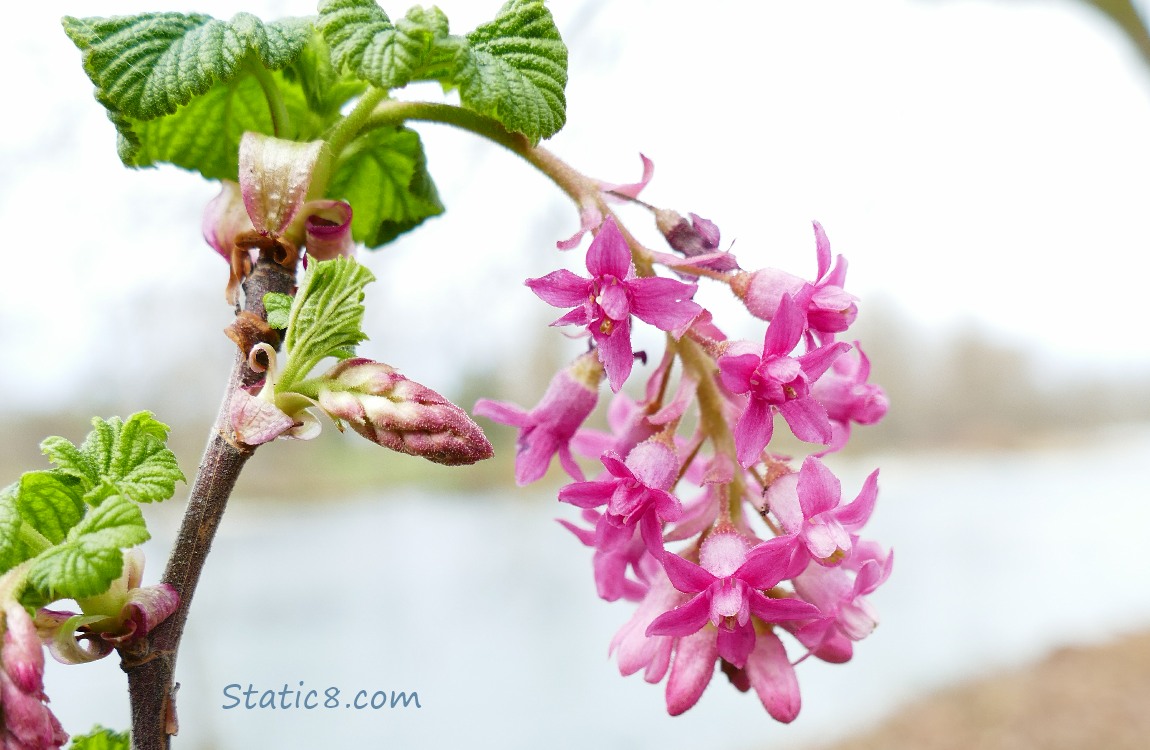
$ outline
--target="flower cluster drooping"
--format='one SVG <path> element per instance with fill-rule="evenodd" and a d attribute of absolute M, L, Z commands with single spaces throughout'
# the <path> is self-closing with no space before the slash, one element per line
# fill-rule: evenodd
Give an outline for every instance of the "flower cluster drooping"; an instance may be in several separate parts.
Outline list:
<path fill-rule="evenodd" d="M 554 455 L 572 480 L 559 491 L 559 500 L 580 509 L 580 521 L 560 521 L 593 552 L 594 581 L 602 599 L 636 601 L 637 609 L 610 644 L 624 676 L 642 671 L 647 682 L 666 681 L 667 711 L 677 715 L 694 706 L 719 667 L 739 691 L 753 689 L 772 718 L 789 723 L 800 711 L 800 696 L 794 665 L 807 656 L 843 663 L 878 621 L 866 599 L 891 573 L 893 553 L 859 536 L 874 508 L 878 490 L 878 470 L 869 475 L 854 498 L 843 498 L 840 482 L 824 461 L 847 442 L 852 424 L 874 424 L 887 412 L 887 398 L 880 387 L 867 382 L 870 365 L 858 343 L 836 340 L 857 317 L 856 297 L 843 290 L 847 266 L 841 255 L 832 268 L 829 241 L 820 224 L 814 223 L 818 275 L 809 281 L 777 269 L 742 270 L 731 253 L 719 250 L 719 228 L 707 220 L 651 207 L 673 253 L 651 251 L 629 237 L 600 201 L 582 209 L 584 229 L 596 232 L 587 253 L 588 279 L 563 269 L 525 283 L 536 295 L 553 306 L 572 309 L 553 324 L 582 327 L 590 350 L 557 375 L 535 409 L 482 399 L 475 412 L 519 429 L 516 480 L 523 485 L 543 478 Z M 681 278 L 706 278 L 728 286 L 754 316 L 767 322 L 760 342 L 729 340 L 705 309 L 693 301 L 696 284 L 653 274 L 660 264 Z M 633 372 L 632 329 L 637 320 L 666 332 L 667 352 L 649 376 L 643 398 L 637 402 L 621 390 Z M 797 465 L 773 451 L 776 416 L 811 450 Z M 610 432 L 585 428 L 604 378 L 615 395 L 607 416 Z M 646 158 L 643 183 L 610 190 L 610 198 L 634 198 L 651 176 Z M 574 455 L 596 460 L 602 471 L 588 479 Z M 579 234 L 559 247 L 574 248 Z"/>

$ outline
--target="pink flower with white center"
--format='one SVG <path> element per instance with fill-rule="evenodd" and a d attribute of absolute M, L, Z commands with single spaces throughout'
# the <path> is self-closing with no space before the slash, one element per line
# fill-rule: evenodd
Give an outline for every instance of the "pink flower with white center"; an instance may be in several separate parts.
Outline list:
<path fill-rule="evenodd" d="M 851 552 L 851 535 L 863 527 L 873 511 L 877 497 L 878 469 L 867 477 L 857 497 L 849 504 L 841 505 L 841 483 L 819 458 L 810 456 L 805 459 L 799 472 L 784 475 L 772 481 L 765 494 L 767 505 L 788 534 L 792 535 L 796 545 L 800 545 L 821 565 L 834 565 Z"/>
<path fill-rule="evenodd" d="M 678 477 L 679 463 L 675 451 L 656 438 L 644 442 L 632 449 L 624 462 L 616 453 L 608 451 L 600 458 L 612 479 L 572 483 L 560 490 L 559 500 L 586 509 L 607 505 L 596 527 L 596 548 L 608 550 L 630 542 L 637 527 L 652 554 L 662 554 L 662 524 L 678 519 L 682 511 L 680 501 L 668 491 Z"/>
<path fill-rule="evenodd" d="M 767 327 L 762 355 L 747 354 L 729 354 L 718 359 L 722 384 L 734 394 L 749 393 L 749 401 L 735 428 L 736 452 L 741 466 L 748 467 L 757 462 L 773 434 L 773 411 L 778 409 L 797 438 L 805 441 L 826 444 L 832 439 L 831 425 L 825 408 L 811 396 L 810 387 L 850 345 L 841 342 L 820 347 L 797 358 L 790 355 L 803 335 L 804 325 L 803 316 L 788 294 L 784 294 L 776 315 Z"/>
<path fill-rule="evenodd" d="M 561 465 L 575 480 L 584 481 L 584 474 L 572 456 L 570 442 L 576 432 L 595 408 L 598 398 L 598 387 L 604 370 L 593 352 L 577 358 L 572 365 L 554 376 L 540 402 L 528 412 L 513 404 L 482 399 L 475 404 L 474 413 L 519 428 L 515 469 L 516 482 L 521 486 L 536 481 L 544 476 L 550 464 L 551 458 L 558 453 Z"/>
<path fill-rule="evenodd" d="M 703 309 L 690 299 L 696 290 L 695 285 L 660 277 L 637 277 L 628 245 L 613 218 L 607 217 L 587 252 L 586 266 L 591 278 L 581 277 L 563 268 L 541 278 L 529 279 L 525 282 L 541 299 L 554 306 L 575 308 L 551 324 L 586 326 L 596 346 L 613 391 L 618 392 L 630 373 L 633 361 L 630 330 L 632 315 L 662 330 L 674 332 L 684 330 Z"/>
<path fill-rule="evenodd" d="M 818 269 L 815 282 L 811 283 L 789 273 L 773 268 L 764 268 L 752 273 L 740 272 L 731 279 L 731 288 L 752 314 L 761 319 L 769 321 L 776 315 L 783 296 L 789 294 L 793 299 L 802 300 L 801 308 L 810 330 L 821 334 L 824 342 L 833 341 L 833 334 L 847 330 L 857 315 L 857 298 L 843 290 L 847 268 L 846 260 L 839 254 L 834 269 L 830 267 L 831 256 L 830 243 L 820 223 L 815 221 L 813 225 L 815 236 Z M 808 286 L 810 293 L 803 293 Z"/>
<path fill-rule="evenodd" d="M 889 578 L 893 565 L 893 551 L 885 552 L 874 543 L 864 542 L 853 545 L 852 555 L 835 568 L 812 566 L 793 579 L 796 591 L 804 598 L 820 607 L 823 616 L 797 629 L 794 635 L 818 657 L 836 663 L 846 662 L 852 655 L 852 642 L 861 640 L 870 634 L 878 624 L 878 614 L 865 598 Z"/>
<path fill-rule="evenodd" d="M 870 373 L 870 362 L 856 340 L 854 347 L 858 357 L 845 356 L 837 357 L 832 366 L 811 388 L 811 394 L 827 411 L 832 426 L 832 438 L 827 448 L 821 455 L 841 449 L 849 439 L 852 422 L 865 425 L 877 423 L 887 413 L 889 401 L 883 389 L 878 385 L 866 382 Z"/>
<path fill-rule="evenodd" d="M 811 604 L 794 598 L 769 598 L 763 591 L 775 587 L 785 576 L 791 555 L 789 538 L 778 537 L 755 546 L 757 554 L 750 555 L 752 547 L 748 539 L 732 530 L 711 533 L 699 548 L 699 565 L 692 563 L 675 554 L 665 553 L 662 560 L 669 579 L 678 590 L 695 596 L 685 604 L 656 618 L 647 631 L 647 635 L 669 635 L 683 637 L 696 633 L 709 622 L 718 629 L 717 647 L 719 656 L 738 668 L 744 668 L 755 644 L 755 629 L 751 619 L 752 614 L 767 623 L 818 617 L 819 610 Z"/>
<path fill-rule="evenodd" d="M 0 748 L 50 750 L 62 747 L 69 740 L 58 720 L 47 706 L 48 699 L 43 689 L 44 659 L 41 643 L 32 619 L 22 605 L 14 601 L 7 601 L 4 606 L 0 626 L 4 641 L 0 649 Z"/>

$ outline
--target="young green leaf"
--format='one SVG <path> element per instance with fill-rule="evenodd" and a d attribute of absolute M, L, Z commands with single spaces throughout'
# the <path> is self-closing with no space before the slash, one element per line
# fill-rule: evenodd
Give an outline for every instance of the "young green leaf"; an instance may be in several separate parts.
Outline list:
<path fill-rule="evenodd" d="M 312 39 L 296 60 L 282 71 L 287 81 L 298 83 L 309 109 L 329 124 L 340 116 L 340 109 L 352 98 L 360 95 L 368 87 L 366 82 L 350 74 L 342 73 L 333 65 L 331 51 L 320 30 L 315 28 Z M 309 135 L 308 140 L 315 139 Z"/>
<path fill-rule="evenodd" d="M 120 123 L 120 158 L 126 166 L 139 167 L 166 163 L 197 172 L 209 179 L 236 179 L 238 171 L 238 148 L 242 133 L 249 131 L 270 134 L 276 130 L 263 86 L 253 75 L 219 83 L 171 115 L 146 121 L 127 119 Z M 298 83 L 288 82 L 280 72 L 271 72 L 267 77 L 275 84 L 291 123 L 281 137 L 306 140 L 321 132 L 329 124 L 312 113 Z"/>
<path fill-rule="evenodd" d="M 19 483 L 14 483 L 0 490 L 0 573 L 5 572 L 27 559 L 30 555 L 19 534 L 23 521 L 17 506 L 19 494 Z"/>
<path fill-rule="evenodd" d="M 509 0 L 492 22 L 482 25 L 466 36 L 470 46 L 453 82 L 458 85 L 463 106 L 498 120 L 509 130 L 521 133 L 534 142 L 555 135 L 565 123 L 567 69 L 568 53 L 549 11 L 542 0 Z"/>
<path fill-rule="evenodd" d="M 293 386 L 305 378 L 320 361 L 329 357 L 345 359 L 354 355 L 354 347 L 367 338 L 362 329 L 364 286 L 374 280 L 373 273 L 353 259 L 340 257 L 329 261 L 311 262 L 294 300 L 284 342 L 286 364 L 276 383 L 276 392 L 291 391 Z"/>
<path fill-rule="evenodd" d="M 355 207 L 352 223 L 352 237 L 370 248 L 382 246 L 401 234 L 417 226 L 427 218 L 441 214 L 445 211 L 426 165 L 426 160 L 419 134 L 406 128 L 381 128 L 369 132 L 351 142 L 344 152 L 330 183 L 330 194 L 342 196 Z"/>
<path fill-rule="evenodd" d="M 63 18 L 64 31 L 83 53 L 83 66 L 97 88 L 97 98 L 110 109 L 137 120 L 148 120 L 170 114 L 209 90 L 217 81 L 229 81 L 239 75 L 249 54 L 268 70 L 279 70 L 294 61 L 311 37 L 311 19 L 290 18 L 266 24 L 251 14 L 240 13 L 227 23 L 202 14 L 144 13 L 139 15 L 104 18 Z"/>
<path fill-rule="evenodd" d="M 122 550 L 142 543 L 149 538 L 139 506 L 126 497 L 114 495 L 105 499 L 97 506 L 90 509 L 80 522 L 71 529 L 63 542 L 40 553 L 33 561 L 28 573 L 28 579 L 31 585 L 52 599 L 65 598 L 83 598 L 103 593 L 121 573 L 123 562 Z"/>
<path fill-rule="evenodd" d="M 83 498 L 83 490 L 78 480 L 59 471 L 36 471 L 25 473 L 20 480 L 17 508 L 22 519 L 53 544 L 59 544 L 70 530 L 83 518 L 86 508 Z"/>
<path fill-rule="evenodd" d="M 437 8 L 425 9 L 417 6 L 410 9 L 404 18 L 393 24 L 383 10 L 372 0 L 327 0 L 320 5 L 317 25 L 331 47 L 335 67 L 349 70 L 362 79 L 384 89 L 400 88 L 415 80 L 432 80 L 451 75 L 466 44 L 464 40 L 449 35 L 448 18 Z"/>
<path fill-rule="evenodd" d="M 290 317 L 291 307 L 294 299 L 289 295 L 275 292 L 267 292 L 263 299 L 268 326 L 280 330 L 287 328 Z"/>
<path fill-rule="evenodd" d="M 140 412 L 133 415 L 125 422 L 115 417 L 109 420 L 93 418 L 93 429 L 79 449 L 63 438 L 51 437 L 42 442 L 41 449 L 58 468 L 57 472 L 79 480 L 85 499 L 92 504 L 111 494 L 121 494 L 139 502 L 150 502 L 167 499 L 174 493 L 175 481 L 186 481 L 173 453 L 164 446 L 169 427 L 156 420 L 150 412 Z"/>
<path fill-rule="evenodd" d="M 202 14 L 146 13 L 133 16 L 102 18 L 63 18 L 64 31 L 82 52 L 84 69 L 96 86 L 96 98 L 105 106 L 120 135 L 120 157 L 127 166 L 146 166 L 162 160 L 200 171 L 207 177 L 235 177 L 235 171 L 220 165 L 212 151 L 227 153 L 234 162 L 239 133 L 248 130 L 269 133 L 276 127 L 288 130 L 289 124 L 275 121 L 293 110 L 281 78 L 268 73 L 292 64 L 313 37 L 311 19 L 288 19 L 266 24 L 250 14 L 240 13 L 227 23 Z M 280 135 L 298 137 L 298 127 Z M 153 121 L 163 127 L 144 127 Z"/>
<path fill-rule="evenodd" d="M 97 725 L 88 733 L 84 735 L 73 735 L 68 750 L 130 750 L 130 732 L 116 732 Z"/>

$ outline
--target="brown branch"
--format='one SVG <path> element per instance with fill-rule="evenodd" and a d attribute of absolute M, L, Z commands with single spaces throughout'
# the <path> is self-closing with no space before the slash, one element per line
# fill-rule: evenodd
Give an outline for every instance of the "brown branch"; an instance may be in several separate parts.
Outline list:
<path fill-rule="evenodd" d="M 121 652 L 121 666 L 128 675 L 132 720 L 132 745 L 135 750 L 168 750 L 171 736 L 177 732 L 174 675 L 178 649 L 193 595 L 213 540 L 240 472 L 254 449 L 233 443 L 229 417 L 229 402 L 235 390 L 258 381 L 261 375 L 249 369 L 245 353 L 238 352 L 219 413 L 191 490 L 184 518 L 163 578 L 178 591 L 180 601 L 177 611 L 152 631 L 145 644 L 129 653 Z M 295 283 L 295 271 L 268 260 L 261 260 L 245 283 L 245 310 L 266 319 L 262 300 L 266 292 L 291 293 Z"/>

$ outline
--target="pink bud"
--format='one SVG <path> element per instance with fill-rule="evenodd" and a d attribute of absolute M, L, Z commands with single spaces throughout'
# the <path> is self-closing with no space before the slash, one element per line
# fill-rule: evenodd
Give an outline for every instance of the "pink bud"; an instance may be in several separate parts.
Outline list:
<path fill-rule="evenodd" d="M 304 223 L 305 241 L 308 254 L 317 260 L 328 260 L 340 256 L 350 256 L 354 251 L 354 244 L 351 233 L 352 210 L 351 205 L 343 201 L 326 200 L 308 202 L 304 207 L 307 217 Z"/>
<path fill-rule="evenodd" d="M 733 277 L 730 284 L 732 290 L 744 303 L 749 312 L 756 317 L 768 321 L 773 319 L 784 295 L 789 294 L 794 299 L 807 283 L 798 277 L 778 269 L 770 268 L 763 268 L 752 273 L 740 272 Z"/>
<path fill-rule="evenodd" d="M 31 693 L 42 689 L 44 662 L 41 645 L 33 622 L 24 607 L 12 601 L 5 609 L 5 628 L 3 640 L 2 655 L 3 669 L 21 691 Z"/>
<path fill-rule="evenodd" d="M 324 146 L 324 141 L 300 142 L 284 140 L 248 131 L 241 137 L 239 155 L 239 182 L 245 207 L 255 229 L 261 233 L 276 236 L 282 233 L 302 206 L 309 190 L 312 176 Z"/>
<path fill-rule="evenodd" d="M 4 608 L 4 628 L 0 677 L 0 748 L 36 748 L 40 750 L 54 750 L 63 746 L 69 737 L 46 705 L 47 699 L 43 691 L 43 654 L 34 624 L 24 607 L 15 602 L 9 602 Z"/>
<path fill-rule="evenodd" d="M 491 457 L 493 449 L 481 430 L 463 410 L 429 388 L 408 379 L 388 365 L 363 358 L 354 358 L 340 362 L 323 376 L 318 395 L 319 406 L 338 423 L 342 420 L 367 439 L 398 452 L 420 456 L 437 463 L 448 465 L 470 464 Z"/>
<path fill-rule="evenodd" d="M 237 237 L 242 233 L 252 231 L 253 227 L 243 200 L 239 184 L 228 180 L 222 180 L 220 193 L 205 206 L 202 223 L 202 230 L 204 238 L 224 259 L 230 262 Z"/>
<path fill-rule="evenodd" d="M 688 258 L 712 254 L 718 252 L 720 240 L 720 230 L 716 224 L 691 212 L 689 221 L 673 210 L 656 209 L 656 225 L 671 247 Z M 732 255 L 724 253 L 700 265 L 718 271 L 736 270 L 739 266 Z"/>

